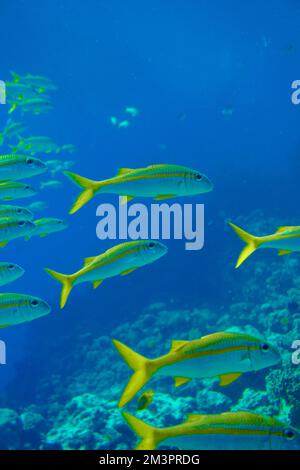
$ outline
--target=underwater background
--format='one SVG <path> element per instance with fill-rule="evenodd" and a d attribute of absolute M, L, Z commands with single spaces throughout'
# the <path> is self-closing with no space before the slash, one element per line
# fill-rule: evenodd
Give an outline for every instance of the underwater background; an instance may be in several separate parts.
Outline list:
<path fill-rule="evenodd" d="M 257 235 L 271 233 L 279 226 L 299 224 L 300 137 L 299 130 L 300 108 L 291 103 L 291 83 L 299 77 L 300 49 L 299 2 L 295 0 L 260 2 L 190 0 L 154 0 L 149 2 L 110 0 L 54 0 L 43 2 L 36 0 L 1 0 L 1 55 L 0 80 L 10 81 L 10 71 L 48 76 L 58 88 L 50 94 L 53 109 L 46 114 L 36 115 L 15 110 L 11 117 L 27 126 L 27 135 L 48 136 L 60 144 L 74 143 L 78 151 L 65 157 L 75 162 L 72 171 L 99 180 L 115 175 L 119 167 L 137 168 L 156 163 L 176 164 L 198 169 L 214 182 L 214 191 L 195 197 L 192 201 L 205 204 L 205 245 L 202 251 L 185 251 L 184 241 L 166 241 L 170 252 L 159 261 L 128 276 L 112 278 L 96 290 L 86 284 L 74 289 L 65 310 L 59 310 L 59 286 L 43 270 L 48 267 L 67 273 L 79 269 L 84 258 L 104 251 L 113 245 L 113 241 L 100 241 L 96 236 L 96 206 L 102 202 L 118 203 L 117 195 L 98 196 L 72 217 L 67 214 L 78 192 L 63 174 L 54 175 L 62 187 L 41 189 L 35 198 L 15 202 L 25 206 L 36 200 L 45 201 L 47 206 L 37 217 L 59 217 L 68 223 L 68 229 L 43 238 L 35 237 L 28 241 L 14 240 L 1 250 L 1 261 L 16 262 L 25 269 L 25 275 L 10 286 L 1 287 L 1 292 L 29 293 L 45 299 L 52 307 L 51 314 L 35 321 L 0 330 L 7 347 L 7 364 L 0 367 L 0 449 L 126 449 L 135 447 L 136 438 L 123 420 L 117 405 L 122 390 L 131 372 L 112 345 L 111 338 L 117 338 L 146 356 L 156 357 L 167 352 L 172 339 L 195 339 L 207 334 L 227 330 L 248 333 L 266 338 L 280 349 L 284 359 L 283 364 L 259 372 L 246 374 L 226 389 L 221 389 L 216 380 L 195 380 L 175 391 L 171 379 L 153 379 L 151 385 L 156 390 L 153 402 L 139 417 L 160 427 L 182 422 L 187 413 L 217 413 L 225 411 L 248 410 L 276 417 L 300 429 L 300 366 L 291 365 L 292 342 L 300 338 L 300 259 L 297 254 L 281 257 L 271 250 L 257 252 L 238 270 L 233 269 L 242 245 L 228 224 L 228 219 Z M 130 118 L 130 125 L 124 128 L 112 125 L 111 116 L 125 118 L 125 106 L 137 107 L 140 115 Z M 0 132 L 9 116 L 9 104 L 0 106 Z M 34 187 L 50 177 L 42 175 L 31 180 Z M 137 402 L 132 402 L 127 408 L 134 414 Z M 5 142 L 0 154 L 10 152 Z M 151 201 L 140 199 L 149 206 Z"/>

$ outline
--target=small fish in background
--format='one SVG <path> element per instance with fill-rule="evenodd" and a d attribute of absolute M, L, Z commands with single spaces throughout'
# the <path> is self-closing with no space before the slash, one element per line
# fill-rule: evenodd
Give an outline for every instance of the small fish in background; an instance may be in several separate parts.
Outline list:
<path fill-rule="evenodd" d="M 175 447 L 181 450 L 300 450 L 300 434 L 298 430 L 285 424 L 274 418 L 254 413 L 240 411 L 242 412 L 229 412 L 211 415 L 189 414 L 186 421 L 178 425 L 162 428 L 157 428 L 149 425 L 128 413 L 124 412 L 122 414 L 129 427 L 134 431 L 141 440 L 135 450 L 155 450 L 161 443 L 165 446 Z"/>
<path fill-rule="evenodd" d="M 49 111 L 53 109 L 53 106 L 49 99 L 38 97 L 33 98 L 24 100 L 11 102 L 11 107 L 8 112 L 10 114 L 14 112 L 18 108 L 22 114 L 27 113 L 31 113 L 37 115 L 48 113 Z"/>
<path fill-rule="evenodd" d="M 33 202 L 27 206 L 28 210 L 33 212 L 37 212 L 45 210 L 48 208 L 48 204 L 44 201 L 37 201 Z M 32 218 L 33 220 L 33 217 Z"/>
<path fill-rule="evenodd" d="M 139 398 L 137 404 L 137 410 L 140 411 L 147 409 L 152 402 L 153 400 L 154 393 L 152 389 L 148 390 L 150 391 L 145 391 Z"/>
<path fill-rule="evenodd" d="M 199 339 L 190 341 L 179 340 L 173 341 L 169 353 L 155 359 L 149 359 L 140 355 L 119 341 L 113 340 L 114 345 L 127 364 L 134 372 L 123 392 L 119 402 L 119 407 L 125 406 L 150 379 L 154 375 L 174 378 L 176 388 L 187 383 L 194 378 L 220 377 L 220 386 L 226 386 L 234 382 L 244 373 L 263 369 L 279 363 L 281 358 L 277 349 L 264 340 L 243 334 L 220 332 L 205 336 Z"/>
<path fill-rule="evenodd" d="M 139 109 L 135 107 L 126 107 L 125 109 L 125 113 L 129 114 L 132 117 L 137 117 L 140 113 Z"/>
<path fill-rule="evenodd" d="M 6 217 L 0 217 L 0 247 L 6 246 L 9 241 L 19 238 L 27 236 L 32 233 L 35 229 L 35 225 L 31 221 Z"/>
<path fill-rule="evenodd" d="M 49 160 L 45 162 L 50 171 L 51 175 L 53 176 L 58 173 L 69 170 L 73 165 L 74 167 L 75 162 L 70 160 L 69 161 L 55 160 Z"/>
<path fill-rule="evenodd" d="M 21 134 L 26 131 L 26 127 L 21 123 L 15 122 L 10 119 L 9 119 L 4 129 L 0 134 L 0 146 L 3 145 L 6 140 L 10 140 L 14 137 L 18 137 L 20 139 Z"/>
<path fill-rule="evenodd" d="M 120 121 L 118 125 L 118 128 L 124 128 L 124 129 L 129 127 L 130 126 L 130 122 L 127 120 L 122 120 L 124 121 Z"/>
<path fill-rule="evenodd" d="M 111 116 L 110 119 L 110 121 L 113 126 L 117 126 L 118 122 L 119 122 L 117 117 L 113 116 Z"/>
<path fill-rule="evenodd" d="M 32 88 L 25 84 L 7 81 L 6 84 L 6 90 L 7 100 L 9 103 L 20 102 L 27 100 L 33 99 L 37 97 L 36 93 Z"/>
<path fill-rule="evenodd" d="M 0 181 L 13 180 L 14 181 L 32 177 L 45 173 L 47 171 L 47 167 L 45 163 L 38 159 L 31 157 L 21 155 L 11 154 L 5 155 L 0 155 Z"/>
<path fill-rule="evenodd" d="M 72 153 L 70 154 L 77 152 L 77 150 L 78 150 L 76 146 L 72 144 L 66 144 L 64 145 L 63 145 L 57 149 L 56 153 L 64 152 L 67 153 Z"/>
<path fill-rule="evenodd" d="M 234 110 L 233 106 L 229 105 L 225 106 L 222 110 L 222 115 L 225 116 L 232 116 L 234 111 Z"/>
<path fill-rule="evenodd" d="M 291 253 L 300 251 L 300 226 L 287 226 L 279 227 L 276 232 L 270 235 L 257 237 L 251 234 L 231 223 L 228 225 L 230 225 L 238 236 L 246 243 L 246 247 L 241 252 L 235 267 L 237 268 L 253 253 L 258 249 L 265 248 L 272 248 L 278 250 L 278 255 L 281 256 L 291 254 Z"/>
<path fill-rule="evenodd" d="M 188 196 L 197 195 L 212 191 L 213 185 L 209 178 L 198 171 L 178 165 L 159 164 L 137 169 L 123 168 L 119 169 L 116 176 L 106 180 L 100 181 L 91 180 L 71 172 L 65 172 L 65 175 L 69 177 L 72 181 L 83 189 L 75 201 L 69 213 L 72 214 L 76 212 L 97 194 L 116 194 L 123 197 L 122 203 L 129 201 L 135 197 L 150 197 L 156 200 L 160 200 L 182 196 Z"/>
<path fill-rule="evenodd" d="M 34 156 L 38 153 L 44 153 L 48 154 L 57 152 L 58 146 L 50 137 L 36 136 L 38 137 L 24 137 L 19 140 L 18 144 L 14 146 L 12 144 L 10 147 L 14 153 L 18 152 L 22 152 L 27 153 Z"/>
<path fill-rule="evenodd" d="M 27 208 L 19 206 L 9 205 L 0 205 L 0 218 L 4 218 L 2 217 L 9 218 L 13 218 L 17 220 L 25 220 L 32 221 L 34 217 L 33 213 Z"/>
<path fill-rule="evenodd" d="M 51 308 L 48 303 L 41 299 L 30 295 L 10 293 L 0 294 L 0 328 L 3 328 L 16 325 L 34 320 L 47 315 L 51 312 Z"/>
<path fill-rule="evenodd" d="M 49 235 L 49 234 L 61 231 L 67 228 L 68 226 L 64 221 L 60 219 L 47 217 L 47 218 L 38 219 L 33 222 L 35 227 L 35 228 L 30 234 L 25 236 L 25 239 L 28 240 L 32 237 L 34 236 L 38 236 L 43 237 Z"/>
<path fill-rule="evenodd" d="M 11 200 L 24 198 L 31 197 L 35 196 L 37 193 L 35 189 L 30 185 L 21 182 L 9 181 L 0 182 L 0 200 Z"/>
<path fill-rule="evenodd" d="M 23 276 L 25 272 L 23 268 L 16 264 L 7 262 L 0 262 L 0 286 L 3 286 L 8 284 L 14 281 Z"/>
<path fill-rule="evenodd" d="M 57 90 L 57 88 L 52 81 L 52 80 L 47 77 L 37 75 L 27 74 L 22 76 L 18 74 L 15 72 L 11 72 L 12 77 L 13 79 L 13 83 L 18 84 L 22 83 L 23 84 L 33 89 L 38 93 L 43 93 L 47 91 L 53 91 Z"/>
<path fill-rule="evenodd" d="M 87 282 L 91 282 L 94 288 L 97 288 L 105 279 L 119 275 L 124 276 L 134 271 L 138 268 L 152 263 L 166 254 L 167 250 L 166 246 L 157 241 L 147 240 L 141 240 L 122 243 L 113 247 L 101 254 L 93 257 L 86 258 L 84 261 L 84 266 L 78 271 L 70 275 L 64 274 L 48 269 L 44 270 L 52 277 L 63 284 L 60 299 L 60 306 L 62 309 L 65 305 L 73 287 L 79 284 Z"/>
<path fill-rule="evenodd" d="M 40 183 L 40 188 L 41 190 L 46 189 L 57 189 L 62 187 L 63 185 L 63 183 L 61 181 L 57 180 L 49 180 Z"/>

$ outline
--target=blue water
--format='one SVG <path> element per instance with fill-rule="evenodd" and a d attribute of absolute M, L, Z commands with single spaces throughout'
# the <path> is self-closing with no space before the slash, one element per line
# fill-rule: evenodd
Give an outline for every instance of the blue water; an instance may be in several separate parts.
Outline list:
<path fill-rule="evenodd" d="M 10 80 L 10 71 L 48 76 L 59 88 L 51 95 L 55 109 L 44 116 L 14 114 L 13 118 L 28 125 L 28 135 L 47 135 L 60 144 L 71 143 L 78 147 L 78 152 L 66 157 L 75 160 L 74 172 L 99 180 L 115 175 L 119 167 L 137 168 L 156 163 L 178 164 L 198 169 L 208 175 L 215 185 L 214 192 L 194 198 L 196 202 L 205 203 L 205 248 L 199 252 L 185 251 L 183 241 L 168 241 L 169 253 L 158 262 L 126 277 L 109 280 L 94 292 L 88 284 L 75 288 L 65 309 L 59 311 L 59 285 L 43 271 L 46 266 L 67 273 L 77 270 L 85 257 L 95 255 L 112 246 L 112 242 L 98 240 L 95 231 L 97 220 L 94 212 L 99 202 L 117 202 L 117 196 L 98 196 L 72 217 L 67 213 L 79 191 L 62 175 L 56 176 L 65 184 L 61 189 L 45 190 L 34 199 L 23 200 L 25 204 L 38 200 L 46 200 L 50 208 L 36 216 L 60 217 L 69 223 L 69 229 L 48 237 L 14 241 L 1 251 L 1 260 L 17 262 L 26 269 L 25 276 L 1 291 L 27 293 L 42 297 L 52 305 L 52 314 L 40 320 L 1 331 L 0 338 L 7 343 L 7 365 L 0 368 L 0 390 L 3 396 L 2 407 L 31 403 L 30 396 L 41 375 L 47 370 L 47 344 L 64 343 L 69 355 L 79 334 L 110 335 L 111 330 L 126 321 L 131 322 L 152 302 L 162 301 L 178 307 L 204 305 L 211 307 L 230 304 L 230 293 L 223 279 L 230 274 L 238 282 L 238 273 L 232 273 L 241 246 L 232 232 L 225 228 L 225 220 L 248 215 L 259 208 L 265 216 L 294 222 L 299 212 L 299 126 L 300 108 L 291 104 L 291 82 L 299 78 L 300 46 L 299 16 L 300 4 L 295 0 L 244 3 L 240 1 L 175 1 L 155 0 L 150 2 L 110 0 L 53 0 L 46 2 L 35 0 L 2 0 L 1 5 L 1 57 L 0 80 Z M 118 129 L 111 125 L 110 116 L 120 114 L 125 106 L 136 106 L 141 112 L 128 129 Z M 7 120 L 7 106 L 0 106 L 0 128 Z M 41 349 L 41 364 L 29 362 L 31 356 L 38 356 Z M 260 259 L 271 260 L 274 254 L 262 253 Z M 230 105 L 233 111 L 228 117 L 221 112 Z M 49 373 L 56 373 L 52 358 Z M 14 396 L 17 381 L 20 387 Z M 143 331 L 145 337 L 152 332 Z"/>

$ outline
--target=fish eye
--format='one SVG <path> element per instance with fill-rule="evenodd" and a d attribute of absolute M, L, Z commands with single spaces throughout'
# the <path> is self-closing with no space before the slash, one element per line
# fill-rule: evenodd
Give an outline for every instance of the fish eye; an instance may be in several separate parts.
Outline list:
<path fill-rule="evenodd" d="M 290 429 L 288 429 L 284 430 L 284 434 L 283 432 L 285 438 L 289 440 L 293 440 L 296 436 L 294 431 Z"/>
<path fill-rule="evenodd" d="M 31 306 L 35 307 L 38 306 L 39 303 L 38 300 L 35 299 L 31 301 Z"/>
<path fill-rule="evenodd" d="M 18 208 L 16 212 L 18 213 L 16 214 L 21 214 L 23 212 L 21 208 Z"/>
<path fill-rule="evenodd" d="M 14 265 L 10 264 L 8 266 L 9 271 L 10 270 L 14 269 Z"/>
<path fill-rule="evenodd" d="M 150 242 L 149 244 L 149 248 L 154 248 L 155 244 L 154 242 Z"/>
<path fill-rule="evenodd" d="M 19 221 L 18 224 L 20 226 L 24 226 L 25 222 L 23 221 Z"/>
<path fill-rule="evenodd" d="M 265 352 L 269 351 L 270 347 L 267 343 L 263 343 L 262 345 L 261 343 L 261 349 L 264 353 Z"/>
<path fill-rule="evenodd" d="M 195 179 L 198 181 L 200 181 L 202 179 L 202 175 L 199 173 L 195 175 Z"/>
<path fill-rule="evenodd" d="M 29 184 L 28 186 L 27 184 L 25 187 L 25 190 L 29 190 L 30 188 Z"/>
<path fill-rule="evenodd" d="M 26 163 L 30 165 L 33 164 L 33 159 L 29 158 L 28 158 L 26 162 L 28 162 Z"/>

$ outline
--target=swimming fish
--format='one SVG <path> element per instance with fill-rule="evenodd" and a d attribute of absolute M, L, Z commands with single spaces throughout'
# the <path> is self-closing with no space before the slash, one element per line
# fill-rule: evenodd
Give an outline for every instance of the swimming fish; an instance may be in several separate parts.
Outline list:
<path fill-rule="evenodd" d="M 246 247 L 241 252 L 235 267 L 237 268 L 255 251 L 260 248 L 272 248 L 278 250 L 278 256 L 286 255 L 291 253 L 300 251 L 300 226 L 287 226 L 279 227 L 274 234 L 260 237 L 253 236 L 232 223 L 229 223 L 239 237 L 246 243 Z"/>
<path fill-rule="evenodd" d="M 189 414 L 186 421 L 181 424 L 164 428 L 157 428 L 147 424 L 126 412 L 122 413 L 124 419 L 141 440 L 135 450 L 155 450 L 161 443 L 165 446 L 176 447 L 180 450 L 300 450 L 300 434 L 298 430 L 285 424 L 274 418 L 253 413 L 240 411 L 242 412 L 229 412 L 212 415 Z"/>
<path fill-rule="evenodd" d="M 49 160 L 45 162 L 50 171 L 53 176 L 57 173 L 65 171 L 71 168 L 75 163 L 74 161 L 68 160 L 70 161 L 54 160 Z"/>
<path fill-rule="evenodd" d="M 51 138 L 47 137 L 38 136 L 36 137 L 31 137 L 21 138 L 16 146 L 10 146 L 10 147 L 14 153 L 19 152 L 23 152 L 31 154 L 29 155 L 34 155 L 38 153 L 45 153 L 47 154 L 57 152 L 58 146 Z"/>
<path fill-rule="evenodd" d="M 244 334 L 217 332 L 192 341 L 172 341 L 171 350 L 165 355 L 152 360 L 140 355 L 119 341 L 113 340 L 114 345 L 127 364 L 134 372 L 124 390 L 119 402 L 119 407 L 124 407 L 150 379 L 153 375 L 174 377 L 176 387 L 180 386 L 195 378 L 220 377 L 220 386 L 225 386 L 235 382 L 244 372 L 256 371 L 279 363 L 281 359 L 278 351 L 266 341 Z"/>
<path fill-rule="evenodd" d="M 34 202 L 33 202 L 27 206 L 28 210 L 31 211 L 36 212 L 44 210 L 48 208 L 48 206 L 46 202 L 42 201 L 36 201 Z"/>
<path fill-rule="evenodd" d="M 0 218 L 0 247 L 4 247 L 10 241 L 18 238 L 27 236 L 34 231 L 35 227 L 31 221 L 27 220 L 22 220 L 13 218 L 5 217 L 7 218 L 2 217 L 4 218 Z"/>
<path fill-rule="evenodd" d="M 10 326 L 19 324 L 37 319 L 50 313 L 51 309 L 47 302 L 37 297 L 29 295 L 10 293 L 0 294 L 0 328 L 4 328 Z"/>
<path fill-rule="evenodd" d="M 5 141 L 5 140 L 10 139 L 15 136 L 19 137 L 20 139 L 20 134 L 24 132 L 26 128 L 23 124 L 15 122 L 14 122 L 10 119 L 9 119 L 4 129 L 0 134 L 0 146 L 1 144 L 2 146 Z"/>
<path fill-rule="evenodd" d="M 16 264 L 7 262 L 0 262 L 0 286 L 3 286 L 12 282 L 23 276 L 24 272 L 25 272 L 23 268 Z"/>
<path fill-rule="evenodd" d="M 69 275 L 59 273 L 46 268 L 46 272 L 63 284 L 60 300 L 60 308 L 64 307 L 71 291 L 74 286 L 86 282 L 91 282 L 96 289 L 105 279 L 118 275 L 127 275 L 140 267 L 151 263 L 157 260 L 167 253 L 167 247 L 157 241 L 147 240 L 138 240 L 119 244 L 96 256 L 84 259 L 84 266 L 78 271 Z"/>
<path fill-rule="evenodd" d="M 57 180 L 49 180 L 40 183 L 40 189 L 55 189 L 59 188 L 63 186 L 63 183 L 61 181 Z"/>
<path fill-rule="evenodd" d="M 35 97 L 29 99 L 17 101 L 17 100 L 11 103 L 11 107 L 8 112 L 10 114 L 15 111 L 15 109 L 19 108 L 23 114 L 28 112 L 37 115 L 49 112 L 52 108 L 53 110 L 53 106 L 49 100 L 45 97 L 41 98 L 42 97 Z"/>
<path fill-rule="evenodd" d="M 146 391 L 139 397 L 137 406 L 137 410 L 140 411 L 148 408 L 148 406 L 152 403 L 153 399 L 154 393 L 152 389 L 148 390 L 150 391 Z"/>
<path fill-rule="evenodd" d="M 125 109 L 125 113 L 129 114 L 131 117 L 135 117 L 139 115 L 140 113 L 139 109 L 135 107 L 126 107 Z"/>
<path fill-rule="evenodd" d="M 65 144 L 63 145 L 57 149 L 57 153 L 62 152 L 64 152 L 73 153 L 77 151 L 77 147 L 75 145 L 71 144 Z"/>
<path fill-rule="evenodd" d="M 123 120 L 119 122 L 118 127 L 119 128 L 128 128 L 130 126 L 130 122 L 127 120 Z"/>
<path fill-rule="evenodd" d="M 23 207 L 10 205 L 0 205 L 0 218 L 7 217 L 13 218 L 17 220 L 27 220 L 32 221 L 34 217 L 33 213 L 28 209 Z"/>
<path fill-rule="evenodd" d="M 160 164 L 138 169 L 133 169 L 125 168 L 119 169 L 117 176 L 103 181 L 96 181 L 88 179 L 71 172 L 64 172 L 70 179 L 79 186 L 84 189 L 75 202 L 70 211 L 70 215 L 76 212 L 92 198 L 96 195 L 101 194 L 117 194 L 123 197 L 123 203 L 136 197 L 150 197 L 157 200 L 161 200 L 178 196 L 187 196 L 196 195 L 213 190 L 213 185 L 207 177 L 197 171 L 182 166 L 165 164 Z"/>
<path fill-rule="evenodd" d="M 22 83 L 32 88 L 39 93 L 43 93 L 46 91 L 55 91 L 57 88 L 49 78 L 47 77 L 37 75 L 27 74 L 23 76 L 20 75 L 14 72 L 11 72 L 13 79 L 13 83 Z"/>
<path fill-rule="evenodd" d="M 0 155 L 0 181 L 14 180 L 18 180 L 34 176 L 39 175 L 47 171 L 47 166 L 41 160 L 31 157 L 13 154 L 6 155 Z"/>
<path fill-rule="evenodd" d="M 25 237 L 26 240 L 28 240 L 33 236 L 38 236 L 43 237 L 49 234 L 61 231 L 67 228 L 67 224 L 62 220 L 56 218 L 52 218 L 48 217 L 46 218 L 38 219 L 33 222 L 35 227 L 35 228 L 30 234 Z"/>
<path fill-rule="evenodd" d="M 32 197 L 32 196 L 36 195 L 36 193 L 35 189 L 31 186 L 27 184 L 21 182 L 9 181 L 2 181 L 4 182 L 0 182 L 0 200 L 12 200 L 22 198 Z"/>

